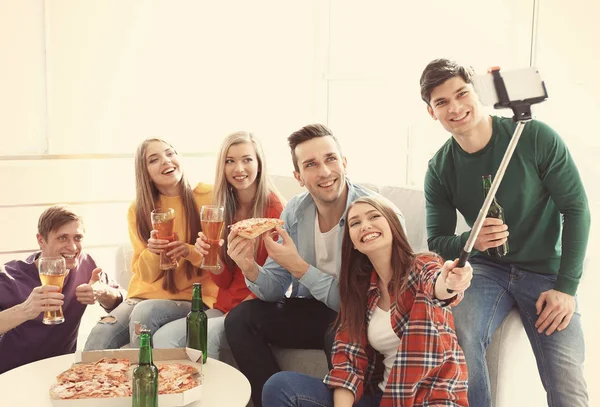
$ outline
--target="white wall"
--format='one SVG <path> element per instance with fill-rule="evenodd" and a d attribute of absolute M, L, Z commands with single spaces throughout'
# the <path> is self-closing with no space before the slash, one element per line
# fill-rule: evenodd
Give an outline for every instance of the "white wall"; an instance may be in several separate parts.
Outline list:
<path fill-rule="evenodd" d="M 538 117 L 555 127 L 567 143 L 575 159 L 587 190 L 592 216 L 592 223 L 587 260 L 578 294 L 580 309 L 582 313 L 586 344 L 586 374 L 590 397 L 590 406 L 600 405 L 600 374 L 596 368 L 600 362 L 600 316 L 597 311 L 598 288 L 600 284 L 600 258 L 597 251 L 600 246 L 600 168 L 600 140 L 597 121 L 600 116 L 600 78 L 596 73 L 600 58 L 598 50 L 600 3 L 583 0 L 565 2 L 558 0 L 544 0 L 540 2 L 535 61 L 546 81 L 549 95 L 549 100 L 537 107 Z"/>
<path fill-rule="evenodd" d="M 26 0 L 20 1 L 0 0 L 0 154 L 44 153 L 46 148 L 45 143 L 46 112 L 45 43 L 44 2 L 39 0 Z M 20 139 L 19 143 L 14 142 L 16 136 Z"/>
<path fill-rule="evenodd" d="M 410 3 L 391 1 L 359 2 L 355 1 L 333 0 L 331 4 L 329 50 L 327 77 L 329 89 L 328 122 L 343 140 L 343 146 L 349 158 L 350 171 L 358 177 L 395 185 L 415 185 L 421 187 L 427 162 L 448 136 L 429 116 L 420 98 L 419 79 L 422 71 L 429 61 L 443 57 L 460 60 L 483 72 L 491 65 L 501 65 L 507 69 L 529 65 L 529 45 L 531 41 L 532 0 L 493 1 L 467 0 L 452 2 L 440 0 Z M 495 19 L 485 18 L 492 9 Z"/>
<path fill-rule="evenodd" d="M 186 170 L 193 180 L 213 181 L 214 155 L 223 136 L 239 129 L 253 130 L 262 138 L 273 174 L 290 175 L 292 168 L 285 139 L 291 132 L 310 122 L 326 122 L 341 139 L 353 179 L 385 184 L 422 186 L 427 161 L 448 136 L 438 124 L 430 119 L 419 96 L 418 79 L 427 62 L 440 56 L 458 59 L 482 71 L 494 64 L 506 69 L 528 66 L 532 58 L 547 84 L 550 100 L 534 108 L 534 113 L 557 129 L 569 144 L 588 190 L 593 217 L 590 253 L 579 295 L 586 329 L 588 380 L 593 403 L 600 403 L 600 394 L 592 368 L 600 362 L 600 350 L 590 344 L 600 342 L 599 320 L 594 302 L 600 265 L 591 253 L 600 243 L 600 228 L 594 214 L 600 213 L 599 165 L 600 145 L 595 119 L 600 116 L 600 79 L 597 74 L 600 3 L 587 0 L 474 0 L 413 2 L 336 0 L 295 2 L 270 0 L 213 2 L 186 0 L 128 1 L 0 0 L 0 191 L 0 224 L 12 233 L 0 233 L 0 261 L 22 256 L 33 247 L 37 215 L 48 205 L 57 202 L 75 202 L 87 217 L 89 250 L 105 264 L 110 263 L 115 245 L 127 240 L 125 211 L 133 196 L 132 152 L 143 137 L 160 136 L 172 142 L 186 157 Z M 48 153 L 52 156 L 15 157 Z"/>

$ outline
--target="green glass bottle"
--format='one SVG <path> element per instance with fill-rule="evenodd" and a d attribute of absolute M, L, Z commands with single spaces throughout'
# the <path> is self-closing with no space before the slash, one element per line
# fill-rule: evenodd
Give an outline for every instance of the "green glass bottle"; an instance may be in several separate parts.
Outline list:
<path fill-rule="evenodd" d="M 158 407 L 158 369 L 153 363 L 152 352 L 152 348 L 150 340 L 151 331 L 147 329 L 142 329 L 140 335 L 139 362 L 137 367 L 133 370 L 132 389 L 132 407 Z"/>
<path fill-rule="evenodd" d="M 192 307 L 186 318 L 186 331 L 187 347 L 199 350 L 203 352 L 202 363 L 206 363 L 208 354 L 207 349 L 207 324 L 208 318 L 203 308 L 202 295 L 202 287 L 201 283 L 193 283 L 192 302 Z"/>
<path fill-rule="evenodd" d="M 497 203 L 495 196 L 487 213 L 487 217 L 496 218 L 502 220 L 502 222 L 505 222 L 504 211 L 502 207 Z M 497 258 L 505 256 L 509 253 L 509 249 L 508 240 L 498 247 L 490 248 L 487 250 L 487 254 L 491 257 L 495 257 Z M 491 175 L 483 175 L 482 179 L 484 191 L 484 195 L 486 198 L 491 188 L 492 180 Z"/>

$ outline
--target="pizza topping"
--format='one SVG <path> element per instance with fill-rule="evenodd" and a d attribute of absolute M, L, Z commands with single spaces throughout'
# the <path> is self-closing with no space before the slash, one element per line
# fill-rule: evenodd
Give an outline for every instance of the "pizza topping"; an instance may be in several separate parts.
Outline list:
<path fill-rule="evenodd" d="M 242 220 L 230 226 L 236 229 L 239 236 L 250 239 L 253 239 L 257 237 L 261 234 L 278 226 L 282 226 L 284 223 L 281 219 L 275 218 L 251 218 Z"/>
<path fill-rule="evenodd" d="M 130 364 L 129 359 L 105 358 L 93 363 L 83 363 L 74 365 L 69 369 L 57 376 L 57 383 L 50 388 L 50 396 L 55 399 L 73 399 L 96 398 L 127 397 L 132 395 L 131 387 Z M 170 394 L 182 392 L 198 386 L 198 380 L 193 376 L 199 373 L 196 367 L 181 363 L 173 363 L 171 364 L 159 364 L 159 394 Z"/>

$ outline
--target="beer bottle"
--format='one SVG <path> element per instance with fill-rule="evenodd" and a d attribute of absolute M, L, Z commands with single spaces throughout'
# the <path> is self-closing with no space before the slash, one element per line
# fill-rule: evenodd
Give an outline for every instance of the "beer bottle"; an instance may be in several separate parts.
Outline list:
<path fill-rule="evenodd" d="M 150 341 L 150 335 L 151 331 L 147 329 L 142 329 L 140 338 L 139 361 L 138 365 L 133 371 L 132 398 L 132 403 L 133 407 L 158 407 L 158 368 L 153 364 L 152 351 L 152 347 Z"/>
<path fill-rule="evenodd" d="M 502 222 L 505 222 L 504 213 L 504 209 L 497 203 L 495 196 L 487 213 L 487 217 L 496 218 L 502 220 Z M 508 254 L 509 250 L 508 240 L 500 246 L 487 249 L 487 254 L 491 257 L 502 257 Z M 483 175 L 482 179 L 485 196 L 486 198 L 491 188 L 492 180 L 491 175 Z"/>
<path fill-rule="evenodd" d="M 187 347 L 202 351 L 202 363 L 206 363 L 208 354 L 207 349 L 207 315 L 203 309 L 202 294 L 202 287 L 201 283 L 193 283 L 192 302 L 192 307 L 186 318 L 186 333 Z"/>

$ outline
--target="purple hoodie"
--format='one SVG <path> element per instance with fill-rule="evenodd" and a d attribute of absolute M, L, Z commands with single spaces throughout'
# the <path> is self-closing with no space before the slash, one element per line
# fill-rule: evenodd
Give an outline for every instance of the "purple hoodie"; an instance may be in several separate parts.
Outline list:
<path fill-rule="evenodd" d="M 65 280 L 63 289 L 64 299 L 63 311 L 65 320 L 62 324 L 54 325 L 46 325 L 42 323 L 43 313 L 34 319 L 25 322 L 0 336 L 0 374 L 19 366 L 42 359 L 75 352 L 76 348 L 79 325 L 86 306 L 77 301 L 75 293 L 77 286 L 88 283 L 96 264 L 90 256 L 82 252 L 79 259 L 79 268 L 70 271 Z M 0 310 L 6 310 L 25 301 L 34 288 L 41 285 L 38 270 L 35 263 L 41 252 L 37 252 L 30 256 L 24 261 L 12 261 L 5 264 L 4 269 L 0 268 Z"/>

